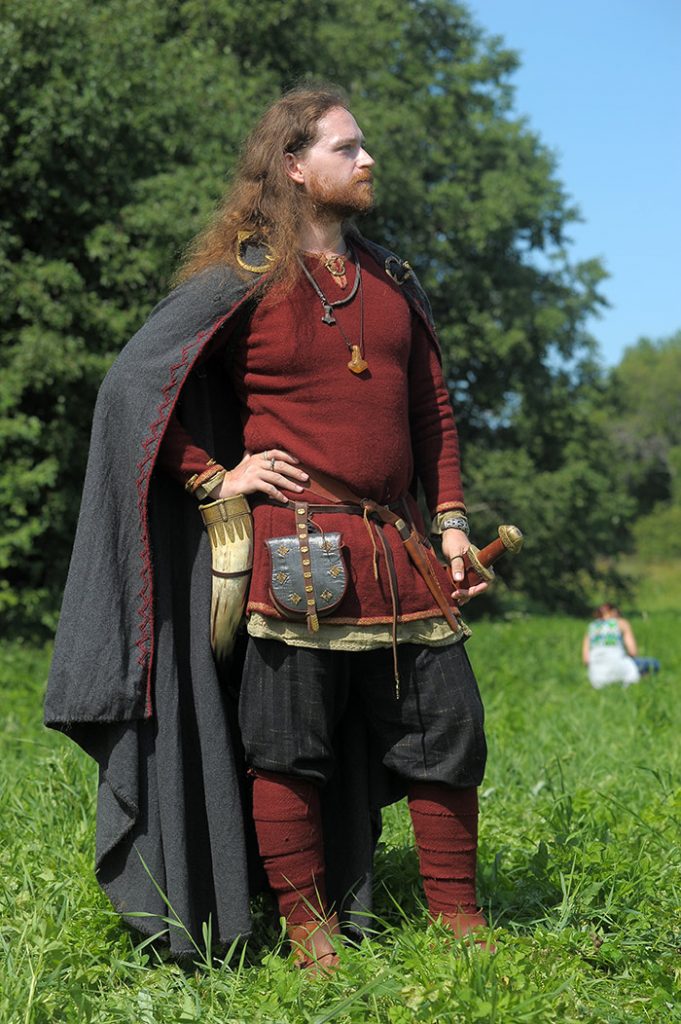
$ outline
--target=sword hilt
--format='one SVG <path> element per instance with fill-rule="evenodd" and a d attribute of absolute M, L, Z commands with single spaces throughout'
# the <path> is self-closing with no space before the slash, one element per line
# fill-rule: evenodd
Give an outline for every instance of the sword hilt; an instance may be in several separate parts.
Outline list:
<path fill-rule="evenodd" d="M 457 585 L 462 589 L 468 589 L 475 584 L 482 582 L 492 582 L 496 576 L 492 566 L 505 553 L 517 554 L 522 547 L 524 538 L 519 528 L 513 525 L 501 525 L 498 529 L 499 537 L 480 550 L 472 544 L 464 554 L 464 579 Z"/>

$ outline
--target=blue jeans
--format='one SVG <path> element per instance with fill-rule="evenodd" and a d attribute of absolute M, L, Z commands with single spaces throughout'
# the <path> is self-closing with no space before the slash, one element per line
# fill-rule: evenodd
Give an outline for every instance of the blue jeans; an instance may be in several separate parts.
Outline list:
<path fill-rule="evenodd" d="M 660 663 L 658 659 L 647 657 L 635 657 L 635 661 L 641 675 L 652 674 L 657 673 L 660 669 Z"/>

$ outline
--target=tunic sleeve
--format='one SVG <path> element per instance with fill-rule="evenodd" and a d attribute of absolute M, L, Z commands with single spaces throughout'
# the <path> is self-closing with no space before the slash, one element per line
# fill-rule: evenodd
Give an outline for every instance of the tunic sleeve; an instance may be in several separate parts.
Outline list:
<path fill-rule="evenodd" d="M 410 424 L 416 474 L 422 483 L 431 515 L 465 505 L 461 480 L 458 436 L 453 411 L 437 354 L 423 324 L 413 315 L 412 347 L 409 370 Z"/>
<path fill-rule="evenodd" d="M 159 469 L 172 477 L 184 486 L 191 477 L 203 473 L 211 461 L 211 455 L 197 444 L 184 427 L 175 411 L 171 415 L 159 450 L 156 464 Z M 196 365 L 204 364 L 217 348 L 223 346 L 227 336 L 224 331 L 220 331 L 204 351 Z"/>
<path fill-rule="evenodd" d="M 203 473 L 206 469 L 210 460 L 210 455 L 196 444 L 180 422 L 175 412 L 169 419 L 167 428 L 160 447 L 157 462 L 158 467 L 183 485 L 193 476 Z"/>

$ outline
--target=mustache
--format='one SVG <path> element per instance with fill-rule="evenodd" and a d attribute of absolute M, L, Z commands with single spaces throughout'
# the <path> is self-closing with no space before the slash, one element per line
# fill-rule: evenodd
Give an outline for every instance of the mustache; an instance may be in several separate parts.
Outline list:
<path fill-rule="evenodd" d="M 373 175 L 369 170 L 357 176 L 356 181 L 359 182 L 364 182 L 373 183 Z"/>

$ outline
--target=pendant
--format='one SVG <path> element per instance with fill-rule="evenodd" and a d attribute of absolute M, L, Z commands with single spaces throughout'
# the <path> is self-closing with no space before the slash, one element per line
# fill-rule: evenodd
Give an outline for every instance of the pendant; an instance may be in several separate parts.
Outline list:
<path fill-rule="evenodd" d="M 351 359 L 347 364 L 348 368 L 355 374 L 360 374 L 368 369 L 368 363 L 363 358 L 358 345 L 353 345 L 351 351 Z"/>
<path fill-rule="evenodd" d="M 323 323 L 332 326 L 336 324 L 336 320 L 332 310 L 332 306 L 325 306 L 325 312 L 321 319 Z"/>

